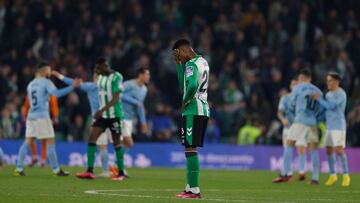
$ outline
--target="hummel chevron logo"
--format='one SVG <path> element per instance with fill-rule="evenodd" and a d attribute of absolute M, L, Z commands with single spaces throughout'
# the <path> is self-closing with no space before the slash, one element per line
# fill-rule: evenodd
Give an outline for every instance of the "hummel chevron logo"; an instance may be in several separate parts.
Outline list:
<path fill-rule="evenodd" d="M 192 135 L 192 128 L 187 128 L 187 135 L 190 136 Z"/>

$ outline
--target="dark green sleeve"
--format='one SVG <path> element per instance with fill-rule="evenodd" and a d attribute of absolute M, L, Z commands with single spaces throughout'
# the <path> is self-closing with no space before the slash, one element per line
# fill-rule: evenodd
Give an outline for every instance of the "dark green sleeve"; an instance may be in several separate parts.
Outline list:
<path fill-rule="evenodd" d="M 192 100 L 197 91 L 198 87 L 198 80 L 197 82 L 198 74 L 198 70 L 197 66 L 193 63 L 189 64 L 187 64 L 187 66 L 185 69 L 185 90 L 186 90 L 184 94 L 185 94 L 183 100 L 183 104 L 186 104 Z"/>

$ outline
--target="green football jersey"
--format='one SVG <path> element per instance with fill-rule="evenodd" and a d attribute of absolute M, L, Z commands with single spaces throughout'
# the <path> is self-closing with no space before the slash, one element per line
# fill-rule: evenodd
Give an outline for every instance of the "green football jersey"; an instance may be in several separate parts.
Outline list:
<path fill-rule="evenodd" d="M 110 102 L 112 99 L 114 94 L 117 93 L 121 93 L 123 90 L 123 77 L 119 72 L 113 71 L 110 75 L 106 76 L 107 75 L 99 75 L 97 79 L 97 84 L 99 91 L 99 105 L 100 109 L 106 106 L 106 104 Z M 108 109 L 103 113 L 102 117 L 107 119 L 114 118 L 123 118 L 123 112 L 121 103 L 119 99 L 113 106 Z"/>
<path fill-rule="evenodd" d="M 185 108 L 182 113 L 182 115 L 196 115 L 205 116 L 209 117 L 210 115 L 209 106 L 207 100 L 208 95 L 207 93 L 209 74 L 209 66 L 206 60 L 199 55 L 188 61 L 185 65 L 185 69 L 181 64 L 177 66 L 178 75 L 180 86 L 180 88 L 183 88 L 184 92 L 182 104 L 188 104 Z"/>

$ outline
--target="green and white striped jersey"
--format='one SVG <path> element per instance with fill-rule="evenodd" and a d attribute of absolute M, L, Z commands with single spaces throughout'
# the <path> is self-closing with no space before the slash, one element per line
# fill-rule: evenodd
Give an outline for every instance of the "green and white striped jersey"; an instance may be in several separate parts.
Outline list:
<path fill-rule="evenodd" d="M 108 104 L 112 99 L 114 94 L 118 92 L 120 94 L 123 90 L 123 77 L 119 72 L 113 71 L 110 75 L 106 76 L 107 75 L 99 75 L 97 78 L 97 84 L 99 91 L 99 107 L 100 109 L 106 106 L 107 102 Z M 102 117 L 107 119 L 114 118 L 123 118 L 123 113 L 122 106 L 120 100 L 118 100 L 115 104 L 103 113 Z"/>
<path fill-rule="evenodd" d="M 199 55 L 188 61 L 185 65 L 185 70 L 182 65 L 177 65 L 178 76 L 181 89 L 183 86 L 184 92 L 182 104 L 187 104 L 181 115 L 196 115 L 205 116 L 209 117 L 210 115 L 209 106 L 207 100 L 208 95 L 207 93 L 209 74 L 209 66 L 207 61 Z"/>

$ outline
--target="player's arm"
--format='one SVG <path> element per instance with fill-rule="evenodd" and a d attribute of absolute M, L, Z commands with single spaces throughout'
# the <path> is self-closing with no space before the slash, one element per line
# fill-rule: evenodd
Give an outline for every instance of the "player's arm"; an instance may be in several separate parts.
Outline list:
<path fill-rule="evenodd" d="M 334 97 L 330 100 L 326 100 L 323 96 L 318 96 L 320 97 L 315 97 L 315 99 L 317 99 L 320 105 L 324 107 L 324 108 L 328 110 L 332 110 L 336 108 L 338 106 L 343 102 L 344 102 L 346 98 L 339 96 Z"/>
<path fill-rule="evenodd" d="M 285 116 L 285 107 L 286 109 L 285 104 L 284 97 L 281 97 L 279 103 L 277 115 L 278 118 L 284 126 L 288 125 L 288 121 Z"/>
<path fill-rule="evenodd" d="M 94 91 L 97 87 L 97 85 L 93 82 L 81 82 L 80 86 L 78 87 L 83 91 L 87 92 Z M 51 73 L 59 79 L 63 81 L 64 83 L 68 85 L 72 85 L 74 81 L 73 79 L 68 77 L 61 74 L 56 71 L 54 71 Z"/>
<path fill-rule="evenodd" d="M 122 94 L 124 95 L 121 95 L 121 102 L 129 104 L 136 107 L 137 109 L 137 113 L 139 117 L 140 123 L 142 124 L 146 123 L 145 112 L 145 110 L 143 104 L 138 100 L 126 94 Z"/>
<path fill-rule="evenodd" d="M 196 65 L 192 63 L 193 64 L 189 64 L 185 69 L 185 87 L 186 89 L 182 104 L 185 107 L 191 102 L 195 95 L 198 88 L 197 78 L 198 76 L 198 69 Z"/>
<path fill-rule="evenodd" d="M 118 76 L 114 78 L 112 82 L 112 92 L 113 96 L 111 100 L 101 109 L 95 114 L 95 118 L 100 118 L 103 113 L 104 112 L 113 106 L 118 102 L 119 102 L 120 97 L 120 93 L 121 93 L 123 89 L 122 79 Z"/>
<path fill-rule="evenodd" d="M 75 80 L 73 83 L 73 84 L 61 89 L 57 89 L 53 83 L 49 80 L 49 84 L 47 86 L 47 91 L 50 92 L 48 93 L 57 97 L 61 97 L 66 95 L 70 93 L 70 92 L 74 90 L 74 88 L 78 87 L 79 86 L 81 81 L 79 80 Z"/>

